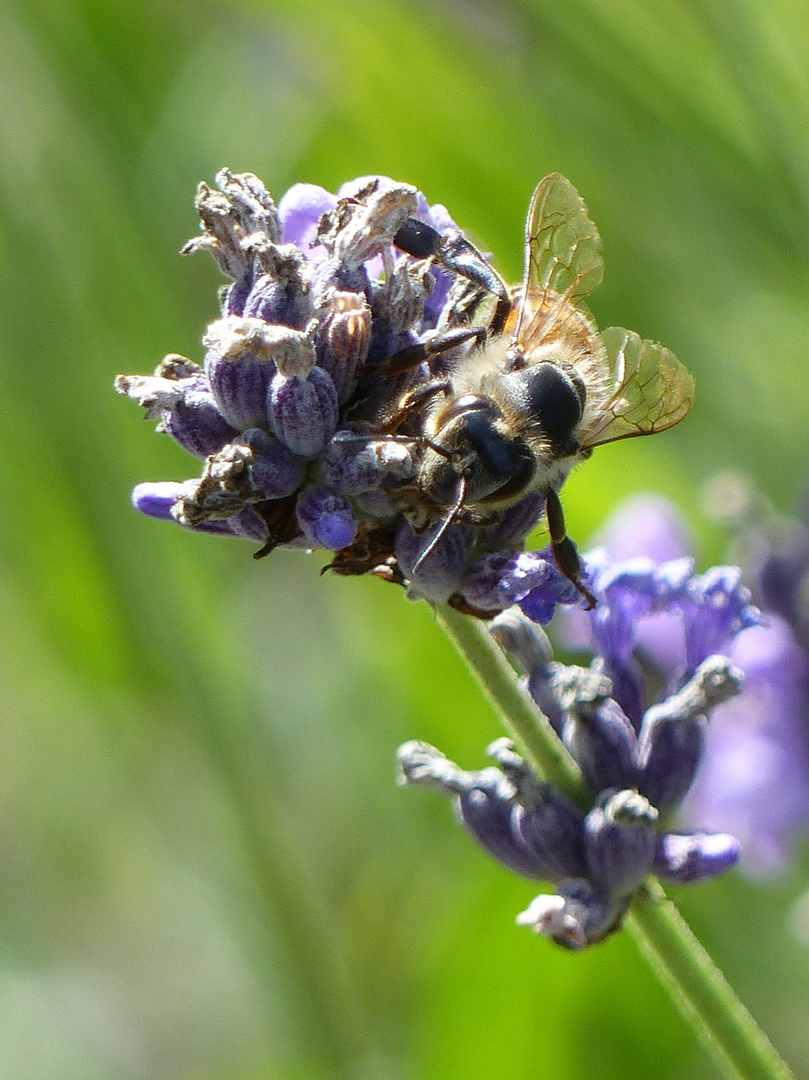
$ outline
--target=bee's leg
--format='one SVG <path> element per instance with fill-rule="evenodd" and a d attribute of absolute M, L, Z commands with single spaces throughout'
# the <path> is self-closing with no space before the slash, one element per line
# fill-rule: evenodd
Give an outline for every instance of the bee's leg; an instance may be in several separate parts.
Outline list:
<path fill-rule="evenodd" d="M 440 393 L 447 393 L 452 389 L 449 380 L 442 379 L 429 382 L 415 388 L 404 395 L 395 413 L 388 417 L 384 423 L 383 429 L 386 434 L 395 433 L 401 425 L 413 412 L 421 409 L 433 397 Z"/>
<path fill-rule="evenodd" d="M 481 287 L 497 297 L 497 307 L 487 331 L 492 337 L 501 333 L 513 305 L 508 288 L 503 280 L 474 245 L 469 242 L 460 232 L 453 230 L 442 234 L 424 222 L 412 218 L 394 235 L 394 243 L 399 249 L 418 259 L 434 258 L 438 264 Z"/>
<path fill-rule="evenodd" d="M 570 580 L 579 592 L 588 601 L 588 611 L 597 605 L 597 599 L 581 580 L 581 566 L 575 546 L 566 533 L 563 511 L 557 492 L 552 489 L 547 492 L 546 513 L 552 549 L 557 566 L 564 576 Z"/>
<path fill-rule="evenodd" d="M 336 442 L 350 442 L 369 441 L 382 438 L 394 441 L 430 443 L 424 436 L 397 435 L 398 428 L 413 412 L 421 409 L 431 398 L 440 393 L 447 393 L 452 387 L 448 379 L 430 381 L 406 393 L 401 400 L 396 411 L 380 423 L 374 424 L 364 421 L 355 421 L 356 430 L 336 432 L 332 440 Z"/>
<path fill-rule="evenodd" d="M 460 328 L 440 333 L 416 345 L 406 347 L 393 354 L 384 364 L 385 373 L 392 375 L 411 370 L 424 361 L 476 338 L 478 344 L 482 343 L 488 332 L 486 327 L 476 327 L 474 328 Z"/>

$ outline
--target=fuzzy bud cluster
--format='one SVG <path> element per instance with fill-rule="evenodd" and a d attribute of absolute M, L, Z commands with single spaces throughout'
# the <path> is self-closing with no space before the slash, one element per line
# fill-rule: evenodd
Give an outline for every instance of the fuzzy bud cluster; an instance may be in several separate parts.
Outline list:
<path fill-rule="evenodd" d="M 548 555 L 534 557 L 519 587 L 498 591 L 496 576 L 504 560 L 516 554 L 544 511 L 544 496 L 533 493 L 480 523 L 441 525 L 446 512 L 426 504 L 418 485 L 419 454 L 423 452 L 418 420 L 390 423 L 408 392 L 445 375 L 450 366 L 481 339 L 469 326 L 485 325 L 492 303 L 486 266 L 441 206 L 430 206 L 415 188 L 378 176 L 346 183 L 336 195 L 310 184 L 297 184 L 276 204 L 256 175 L 219 173 L 215 190 L 201 183 L 195 200 L 203 230 L 182 252 L 208 251 L 232 283 L 222 291 L 220 316 L 205 331 L 199 363 L 172 353 L 149 376 L 119 375 L 115 388 L 144 407 L 148 418 L 203 464 L 197 479 L 141 483 L 133 490 L 133 505 L 145 514 L 198 531 L 247 538 L 261 545 L 257 557 L 280 545 L 332 551 L 331 570 L 343 574 L 371 573 L 407 587 L 411 596 L 452 604 L 471 613 L 491 615 L 511 604 L 541 580 L 548 597 L 547 618 L 557 603 L 575 603 L 579 596 Z M 453 271 L 431 253 L 416 258 L 425 235 L 453 261 Z M 444 345 L 434 356 L 424 346 L 439 335 Z M 395 245 L 407 236 L 411 254 Z"/>

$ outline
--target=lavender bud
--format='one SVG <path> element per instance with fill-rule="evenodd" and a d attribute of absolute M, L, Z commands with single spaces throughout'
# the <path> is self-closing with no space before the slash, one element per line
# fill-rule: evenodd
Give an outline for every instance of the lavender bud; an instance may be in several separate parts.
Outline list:
<path fill-rule="evenodd" d="M 509 868 L 531 879 L 542 879 L 546 877 L 545 868 L 535 857 L 533 853 L 526 850 L 512 829 L 513 789 L 501 772 L 493 767 L 474 774 L 474 785 L 456 797 L 455 807 L 459 820 L 484 849 Z"/>
<path fill-rule="evenodd" d="M 391 484 L 412 479 L 415 472 L 412 440 L 399 441 L 392 439 L 369 439 L 346 432 L 337 432 L 321 454 L 319 460 L 321 476 L 324 482 L 338 493 L 355 495 L 380 490 Z"/>
<path fill-rule="evenodd" d="M 190 529 L 218 535 L 232 536 L 236 535 L 228 520 L 207 520 L 192 524 L 178 519 L 177 512 L 186 497 L 193 497 L 199 481 L 190 480 L 182 483 L 170 482 L 143 483 L 136 486 L 132 493 L 131 500 L 135 509 L 144 514 L 159 520 L 174 521 Z"/>
<path fill-rule="evenodd" d="M 514 871 L 530 878 L 542 877 L 535 870 L 532 857 L 515 838 L 511 828 L 511 815 L 515 789 L 500 771 L 492 767 L 476 772 L 465 772 L 429 744 L 417 740 L 402 744 L 397 753 L 401 782 L 427 786 L 453 797 L 456 814 L 469 833 L 486 851 Z"/>
<path fill-rule="evenodd" d="M 285 374 L 279 371 L 271 381 L 267 398 L 270 426 L 277 437 L 295 453 L 307 458 L 315 457 L 330 440 L 336 430 L 339 418 L 337 393 L 331 377 L 321 368 L 311 367 L 308 373 L 294 374 Z"/>
<path fill-rule="evenodd" d="M 435 603 L 443 603 L 460 588 L 466 563 L 467 543 L 465 531 L 460 527 L 452 525 L 439 535 L 444 523 L 432 526 L 420 533 L 416 533 L 410 524 L 405 524 L 397 531 L 395 541 L 395 554 L 402 572 L 409 581 L 409 596 L 414 597 L 423 597 Z"/>
<path fill-rule="evenodd" d="M 210 325 L 202 341 L 208 350 L 205 362 L 205 369 L 216 405 L 229 424 L 240 431 L 250 428 L 267 426 L 267 389 L 275 367 L 271 353 L 264 348 L 264 333 L 269 329 L 261 320 L 244 318 L 237 316 L 227 316 Z"/>
<path fill-rule="evenodd" d="M 548 784 L 541 784 L 531 805 L 515 805 L 512 814 L 512 830 L 515 837 L 531 855 L 536 877 L 555 882 L 565 879 L 583 876 L 587 870 L 582 832 L 583 820 L 578 811 Z"/>
<path fill-rule="evenodd" d="M 725 657 L 712 656 L 702 663 L 693 677 L 680 691 L 646 711 L 638 740 L 639 790 L 663 813 L 668 813 L 679 806 L 692 783 L 703 754 L 707 724 L 706 714 L 711 708 L 740 692 L 742 675 Z"/>
<path fill-rule="evenodd" d="M 118 376 L 115 381 L 116 390 L 134 400 L 146 409 L 145 419 L 160 418 L 158 429 L 167 432 L 185 449 L 199 458 L 204 458 L 217 451 L 237 434 L 220 413 L 211 394 L 201 368 L 176 355 L 169 355 L 158 367 L 154 376 Z"/>
<path fill-rule="evenodd" d="M 563 712 L 562 727 L 563 741 L 581 769 L 587 786 L 595 793 L 608 788 L 634 787 L 636 776 L 635 754 L 636 738 L 633 727 L 617 703 L 609 696 L 611 689 L 609 681 L 594 671 L 575 667 L 558 669 L 554 683 Z"/>
<path fill-rule="evenodd" d="M 203 459 L 216 452 L 235 438 L 238 433 L 225 419 L 220 412 L 207 385 L 200 385 L 200 380 L 193 380 L 193 384 L 187 387 L 183 396 L 172 408 L 167 408 L 162 415 L 162 427 L 178 444 L 198 458 Z"/>
<path fill-rule="evenodd" d="M 332 376 L 340 404 L 345 404 L 355 389 L 358 376 L 367 358 L 370 344 L 371 313 L 363 295 L 357 293 L 334 290 L 324 298 L 329 310 L 319 329 L 317 347 L 320 366 Z"/>
<path fill-rule="evenodd" d="M 258 277 L 254 282 L 244 306 L 243 316 L 257 318 L 269 324 L 276 324 L 300 330 L 304 330 L 312 315 L 312 304 L 303 280 L 303 258 L 293 245 L 274 246 L 262 252 L 261 262 L 267 272 Z"/>
<path fill-rule="evenodd" d="M 684 834 L 668 833 L 658 838 L 653 869 L 658 876 L 665 880 L 683 884 L 698 883 L 719 876 L 734 866 L 740 857 L 741 845 L 735 837 L 724 833 L 706 833 Z"/>
<path fill-rule="evenodd" d="M 513 805 L 511 821 L 511 833 L 531 856 L 535 877 L 555 881 L 585 875 L 586 869 L 583 842 L 583 819 L 579 811 L 549 784 L 539 780 L 508 739 L 500 737 L 487 748 L 487 754 L 496 761 L 513 790 Z"/>
<path fill-rule="evenodd" d="M 254 428 L 246 431 L 234 442 L 249 448 L 252 456 L 249 460 L 249 479 L 250 489 L 246 496 L 251 501 L 271 500 L 283 498 L 294 493 L 303 483 L 305 471 L 305 461 L 270 434 L 259 428 Z"/>
<path fill-rule="evenodd" d="M 132 491 L 131 500 L 133 507 L 141 513 L 159 520 L 172 520 L 172 508 L 184 489 L 184 484 L 175 482 L 166 481 L 164 482 L 146 482 L 138 484 Z"/>
<path fill-rule="evenodd" d="M 640 736 L 638 757 L 640 770 L 637 788 L 663 813 L 669 813 L 678 807 L 692 783 L 704 751 L 707 722 L 704 716 L 682 718 L 670 714 L 664 705 L 651 707 L 646 714 Z"/>
<path fill-rule="evenodd" d="M 558 893 L 553 895 L 541 894 L 515 919 L 518 925 L 530 927 L 537 933 L 548 937 L 556 943 L 569 950 L 578 951 L 602 940 L 618 927 L 623 913 L 622 907 L 614 905 L 604 893 L 586 880 L 575 879 L 561 884 Z"/>
<path fill-rule="evenodd" d="M 316 546 L 337 550 L 347 547 L 356 539 L 358 523 L 348 501 L 321 486 L 310 486 L 301 493 L 296 504 L 296 517 L 303 532 Z"/>
<path fill-rule="evenodd" d="M 656 841 L 655 825 L 658 815 L 656 810 L 638 791 L 625 790 L 604 794 L 602 803 L 589 812 L 584 822 L 586 856 L 592 878 L 611 893 L 626 896 L 633 892 L 651 868 L 655 853 Z"/>

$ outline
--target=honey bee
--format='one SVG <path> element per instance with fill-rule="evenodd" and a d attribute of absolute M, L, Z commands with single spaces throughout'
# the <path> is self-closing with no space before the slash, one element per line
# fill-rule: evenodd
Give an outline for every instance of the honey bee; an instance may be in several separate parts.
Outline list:
<path fill-rule="evenodd" d="M 540 181 L 531 200 L 525 230 L 525 265 L 522 285 L 510 292 L 475 248 L 461 238 L 450 249 L 436 241 L 430 254 L 446 267 L 497 294 L 497 307 L 482 342 L 457 361 L 447 375 L 407 391 L 388 427 L 389 432 L 417 414 L 420 449 L 416 486 L 423 504 L 431 506 L 442 524 L 414 570 L 428 557 L 442 534 L 454 521 L 481 522 L 533 492 L 544 493 L 547 523 L 555 561 L 592 607 L 595 601 L 583 582 L 575 546 L 567 536 L 558 492 L 571 470 L 598 446 L 621 439 L 653 434 L 672 428 L 686 416 L 693 402 L 694 378 L 668 348 L 616 326 L 600 331 L 584 302 L 603 278 L 602 240 L 578 192 L 564 176 L 555 172 Z M 425 253 L 406 235 L 395 242 L 415 255 Z M 445 339 L 452 345 L 476 332 L 455 330 Z M 448 345 L 440 339 L 425 346 L 425 355 L 442 351 Z"/>

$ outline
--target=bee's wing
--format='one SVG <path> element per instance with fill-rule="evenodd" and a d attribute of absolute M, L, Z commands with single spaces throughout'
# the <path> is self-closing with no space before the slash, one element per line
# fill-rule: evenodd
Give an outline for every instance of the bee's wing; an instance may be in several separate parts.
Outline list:
<path fill-rule="evenodd" d="M 567 178 L 557 172 L 544 178 L 537 187 L 532 198 L 526 223 L 525 244 L 525 264 L 522 291 L 513 332 L 513 339 L 542 339 L 546 326 L 542 314 L 552 310 L 561 311 L 561 301 L 577 304 L 592 292 L 603 279 L 602 241 L 581 197 Z"/>
<path fill-rule="evenodd" d="M 632 331 L 616 327 L 604 329 L 601 335 L 605 348 L 604 384 L 600 391 L 602 399 L 579 434 L 583 448 L 589 448 L 615 440 L 660 432 L 672 427 L 681 421 L 690 410 L 694 395 L 694 378 L 670 350 L 657 343 L 642 339 Z"/>

